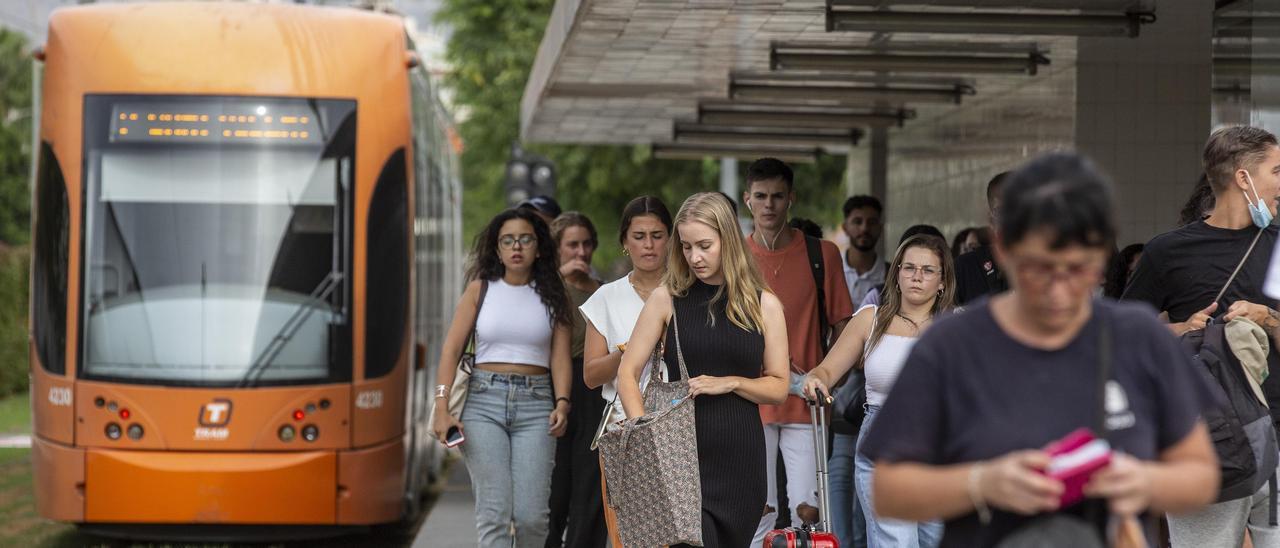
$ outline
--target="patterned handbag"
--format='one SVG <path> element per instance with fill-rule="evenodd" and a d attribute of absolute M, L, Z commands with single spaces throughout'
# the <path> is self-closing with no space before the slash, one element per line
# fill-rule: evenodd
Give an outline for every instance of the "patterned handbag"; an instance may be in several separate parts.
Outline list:
<path fill-rule="evenodd" d="M 604 463 L 607 489 L 606 502 L 617 513 L 619 533 L 624 547 L 653 547 L 678 544 L 702 546 L 700 474 L 698 464 L 694 401 L 689 395 L 689 374 L 680 348 L 678 323 L 673 311 L 676 350 L 681 379 L 663 383 L 657 361 L 644 394 L 646 415 L 625 420 L 621 428 L 605 432 L 598 441 Z"/>

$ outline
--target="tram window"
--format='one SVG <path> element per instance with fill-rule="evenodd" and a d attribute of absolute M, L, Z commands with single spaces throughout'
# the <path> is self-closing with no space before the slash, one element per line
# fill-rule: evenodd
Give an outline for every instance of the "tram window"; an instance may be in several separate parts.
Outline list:
<path fill-rule="evenodd" d="M 65 352 L 69 230 L 69 208 L 64 176 L 49 143 L 42 143 L 37 168 L 35 205 L 36 209 L 32 285 L 33 329 L 37 354 L 43 367 L 51 373 L 65 374 Z"/>
<path fill-rule="evenodd" d="M 365 378 L 378 378 L 391 372 L 401 354 L 407 321 L 409 286 L 409 258 L 406 161 L 404 148 L 394 152 L 384 165 L 373 193 L 369 210 L 366 292 Z"/>
<path fill-rule="evenodd" d="M 85 259 L 82 327 L 82 378 L 184 386 L 252 386 L 343 382 L 351 375 L 349 300 L 350 201 L 354 169 L 355 102 L 347 100 L 200 96 L 147 97 L 90 95 L 85 100 Z M 270 127 L 259 121 L 242 139 L 230 118 L 261 110 L 276 114 Z M 297 127 L 299 138 L 281 136 Z M 157 122 L 146 121 L 154 110 Z"/>

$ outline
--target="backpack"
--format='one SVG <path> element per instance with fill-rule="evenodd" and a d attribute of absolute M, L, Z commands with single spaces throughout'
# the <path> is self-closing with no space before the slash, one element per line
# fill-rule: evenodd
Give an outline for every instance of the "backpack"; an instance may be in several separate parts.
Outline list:
<path fill-rule="evenodd" d="M 1225 323 L 1213 320 L 1204 329 L 1186 332 L 1178 341 L 1193 358 L 1193 362 L 1211 390 L 1216 393 L 1218 404 L 1205 411 L 1204 417 L 1219 460 L 1221 479 L 1218 502 L 1250 497 L 1270 481 L 1270 525 L 1277 524 L 1276 469 L 1280 455 L 1275 428 L 1268 407 L 1255 397 L 1243 368 L 1226 342 Z M 1214 300 L 1219 303 L 1248 259 L 1265 229 L 1260 229 L 1250 246 Z"/>
<path fill-rule="evenodd" d="M 1226 343 L 1225 326 L 1222 322 L 1213 322 L 1204 329 L 1188 332 L 1180 338 L 1181 344 L 1193 357 L 1196 368 L 1215 394 L 1219 403 L 1204 412 L 1204 417 L 1219 460 L 1221 480 L 1218 502 L 1250 497 L 1272 478 L 1280 457 L 1280 449 L 1268 407 L 1260 402 L 1254 394 L 1242 366 Z"/>

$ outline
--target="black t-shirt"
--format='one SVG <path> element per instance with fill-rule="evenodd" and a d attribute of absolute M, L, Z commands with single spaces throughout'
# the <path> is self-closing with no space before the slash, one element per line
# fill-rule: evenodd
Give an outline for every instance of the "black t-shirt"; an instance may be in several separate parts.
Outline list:
<path fill-rule="evenodd" d="M 1199 221 L 1155 237 L 1144 248 L 1142 256 L 1122 299 L 1145 301 L 1160 311 L 1167 311 L 1171 322 L 1181 322 L 1210 305 L 1246 252 L 1257 233 L 1257 228 L 1251 226 L 1243 229 L 1222 229 Z M 1279 228 L 1273 225 L 1267 228 L 1237 276 L 1225 293 L 1214 315 L 1221 317 L 1233 303 L 1241 300 L 1275 309 L 1275 302 L 1263 294 L 1263 287 Z M 1270 403 L 1273 422 L 1280 428 L 1280 375 L 1272 375 L 1263 382 L 1262 388 Z M 1272 371 L 1280 371 L 1280 354 L 1274 341 L 1267 360 Z"/>
<path fill-rule="evenodd" d="M 956 265 L 957 305 L 964 305 L 984 296 L 993 295 L 1006 291 L 1009 287 L 1006 279 L 994 260 L 990 247 L 984 246 L 962 255 L 957 260 Z"/>
<path fill-rule="evenodd" d="M 965 311 L 937 321 L 916 344 L 859 450 L 873 460 L 945 465 L 992 459 L 1016 450 L 1040 448 L 1079 428 L 1094 426 L 1098 405 L 1098 345 L 1102 314 L 1112 332 L 1112 374 L 1106 390 L 1108 438 L 1113 447 L 1141 459 L 1151 460 L 1187 436 L 1213 397 L 1177 341 L 1146 306 L 1095 299 L 1093 316 L 1073 341 L 1060 350 L 1046 351 L 1028 347 L 1012 339 L 998 326 L 985 300 Z M 995 510 L 989 526 L 982 527 L 975 513 L 947 521 L 942 547 L 991 546 L 1031 518 Z M 1079 513 L 1084 505 L 1076 505 L 1064 511 Z"/>
<path fill-rule="evenodd" d="M 1259 229 L 1252 226 L 1237 230 L 1212 227 L 1202 220 L 1155 237 L 1144 247 L 1143 254 L 1123 296 L 1123 300 L 1140 300 L 1149 303 L 1159 311 L 1167 311 L 1171 322 L 1181 322 L 1210 305 L 1248 249 Z M 1242 300 L 1273 307 L 1272 300 L 1264 296 L 1262 289 L 1279 228 L 1272 226 L 1263 234 L 1249 258 L 1222 298 L 1215 315 L 1222 315 L 1232 303 Z"/>

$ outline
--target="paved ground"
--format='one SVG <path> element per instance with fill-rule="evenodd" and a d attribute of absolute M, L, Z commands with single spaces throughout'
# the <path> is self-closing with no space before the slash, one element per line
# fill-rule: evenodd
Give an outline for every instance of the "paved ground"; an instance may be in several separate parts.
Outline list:
<path fill-rule="evenodd" d="M 413 548 L 467 548 L 476 546 L 476 537 L 474 517 L 474 500 L 470 487 L 468 474 L 465 466 L 460 459 L 452 463 L 447 483 L 422 526 L 412 544 Z"/>

